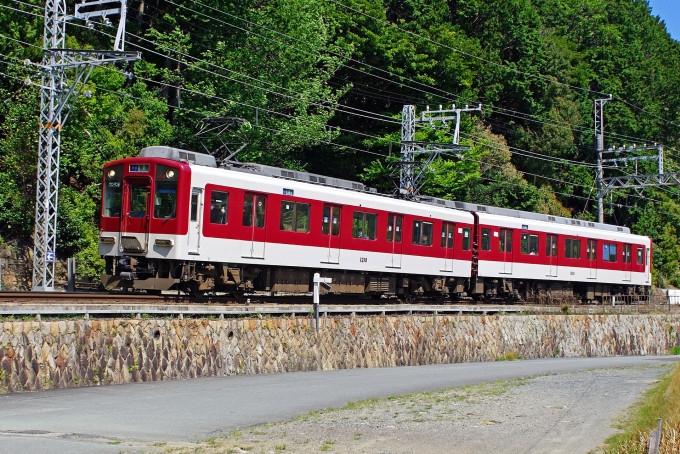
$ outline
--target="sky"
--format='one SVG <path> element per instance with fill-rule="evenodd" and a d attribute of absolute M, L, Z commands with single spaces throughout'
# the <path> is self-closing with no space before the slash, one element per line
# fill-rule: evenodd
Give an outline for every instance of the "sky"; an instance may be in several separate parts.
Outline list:
<path fill-rule="evenodd" d="M 667 30 L 674 39 L 680 41 L 680 0 L 649 0 L 649 3 L 652 8 L 652 15 L 659 16 L 666 24 Z"/>

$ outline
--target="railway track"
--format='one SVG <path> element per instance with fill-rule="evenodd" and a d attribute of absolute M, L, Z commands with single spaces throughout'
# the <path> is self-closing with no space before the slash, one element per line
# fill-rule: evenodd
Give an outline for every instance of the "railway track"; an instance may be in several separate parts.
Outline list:
<path fill-rule="evenodd" d="M 271 315 L 276 316 L 307 316 L 313 314 L 314 309 L 311 296 L 263 296 L 235 297 L 225 296 L 195 297 L 173 294 L 155 295 L 120 293 L 83 292 L 0 292 L 0 316 L 61 316 L 65 315 L 84 316 L 137 316 L 148 315 L 182 317 L 187 316 L 208 317 L 253 316 Z M 563 313 L 560 306 L 481 304 L 472 304 L 468 301 L 462 302 L 442 302 L 420 301 L 404 304 L 394 300 L 365 300 L 322 297 L 319 310 L 321 315 L 362 314 L 366 315 L 387 314 L 483 314 L 514 313 Z M 639 306 L 571 306 L 570 311 L 574 313 L 629 312 L 647 312 L 665 310 L 668 306 L 655 304 Z"/>

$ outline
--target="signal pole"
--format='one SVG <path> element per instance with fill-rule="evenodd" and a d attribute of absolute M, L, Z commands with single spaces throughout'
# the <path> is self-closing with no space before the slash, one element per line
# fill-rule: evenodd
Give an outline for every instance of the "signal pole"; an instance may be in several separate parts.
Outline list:
<path fill-rule="evenodd" d="M 54 291 L 59 171 L 60 145 L 61 131 L 72 109 L 75 99 L 69 104 L 69 98 L 79 96 L 95 66 L 111 63 L 133 61 L 142 57 L 138 52 L 124 52 L 126 0 L 98 0 L 76 4 L 74 16 L 68 16 L 65 0 L 46 0 L 44 27 L 44 54 L 41 66 L 43 73 L 41 88 L 41 101 L 36 198 L 32 291 Z M 111 23 L 107 16 L 121 15 L 113 51 L 89 51 L 65 49 L 66 27 L 67 20 L 84 19 L 89 27 L 93 25 L 90 19 L 100 17 L 106 24 Z M 71 71 L 75 74 L 67 81 L 66 71 Z M 121 5 L 111 9 L 113 3 Z"/>

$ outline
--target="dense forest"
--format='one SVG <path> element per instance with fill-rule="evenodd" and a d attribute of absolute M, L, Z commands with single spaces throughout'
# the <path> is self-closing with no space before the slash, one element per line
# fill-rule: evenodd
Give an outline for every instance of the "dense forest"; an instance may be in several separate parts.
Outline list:
<path fill-rule="evenodd" d="M 664 146 L 666 173 L 680 170 L 680 43 L 672 39 L 645 0 L 240 0 L 133 0 L 128 4 L 126 50 L 140 50 L 143 58 L 133 64 L 96 68 L 85 87 L 92 96 L 78 96 L 62 132 L 58 244 L 60 257 L 76 256 L 81 274 L 96 276 L 102 267 L 97 252 L 100 169 L 106 161 L 137 154 L 143 146 L 167 145 L 200 151 L 212 147 L 210 137 L 200 143 L 196 135 L 206 117 L 241 117 L 225 140 L 248 145 L 237 158 L 360 180 L 387 192 L 394 191 L 395 162 L 399 157 L 400 117 L 402 106 L 482 105 L 482 112 L 463 116 L 460 143 L 472 147 L 464 153 L 446 154 L 432 164 L 422 193 L 447 198 L 596 220 L 593 132 L 593 99 L 614 96 L 605 106 L 606 147 L 658 142 Z M 44 4 L 38 0 L 3 0 L 0 11 L 0 241 L 30 241 L 33 228 L 42 50 Z M 617 191 L 607 194 L 604 221 L 627 226 L 654 239 L 654 283 L 680 285 L 680 187 Z M 97 22 L 92 29 L 73 19 L 66 28 L 68 49 L 111 49 L 116 27 Z M 418 127 L 417 141 L 452 142 L 450 125 Z M 637 167 L 606 168 L 605 176 L 656 172 L 656 161 L 641 161 Z M 71 13 L 75 2 L 66 2 Z"/>

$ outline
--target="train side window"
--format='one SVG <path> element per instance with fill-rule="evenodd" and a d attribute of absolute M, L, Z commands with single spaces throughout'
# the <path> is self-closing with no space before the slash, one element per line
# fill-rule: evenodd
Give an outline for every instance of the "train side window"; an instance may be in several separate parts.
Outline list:
<path fill-rule="evenodd" d="M 403 218 L 402 216 L 388 215 L 387 242 L 393 242 L 400 243 L 402 235 L 402 226 Z"/>
<path fill-rule="evenodd" d="M 481 249 L 484 251 L 489 251 L 491 250 L 490 241 L 490 229 L 484 228 L 481 231 Z"/>
<path fill-rule="evenodd" d="M 471 249 L 471 229 L 469 228 L 463 228 L 462 231 L 463 236 L 462 241 L 462 250 L 466 251 Z"/>
<path fill-rule="evenodd" d="M 603 245 L 603 261 L 611 262 L 613 263 L 617 261 L 617 244 L 605 243 Z"/>
<path fill-rule="evenodd" d="M 587 256 L 587 260 L 596 260 L 596 241 L 594 240 L 588 240 L 587 243 L 587 251 L 586 249 Z"/>
<path fill-rule="evenodd" d="M 565 239 L 565 258 L 580 259 L 580 240 L 570 239 Z"/>
<path fill-rule="evenodd" d="M 122 201 L 122 183 L 123 169 L 122 164 L 105 169 L 104 207 L 104 212 L 103 216 L 110 217 L 118 217 L 121 215 Z"/>
<path fill-rule="evenodd" d="M 353 237 L 361 239 L 376 240 L 376 233 L 377 215 L 373 213 L 368 213 L 359 211 L 355 211 L 353 215 Z"/>
<path fill-rule="evenodd" d="M 210 218 L 210 222 L 216 224 L 227 224 L 228 220 L 228 200 L 229 194 L 225 192 L 213 190 L 211 193 Z"/>
<path fill-rule="evenodd" d="M 521 254 L 538 255 L 538 235 L 534 235 L 523 233 L 521 239 Z"/>
<path fill-rule="evenodd" d="M 637 264 L 640 265 L 644 265 L 645 246 L 639 246 L 637 249 Z"/>
<path fill-rule="evenodd" d="M 546 255 L 550 257 L 556 257 L 557 255 L 557 236 L 555 235 L 547 235 L 546 238 Z"/>
<path fill-rule="evenodd" d="M 340 232 L 340 208 L 334 206 L 324 205 L 323 209 L 322 218 L 322 234 L 327 235 L 331 232 L 333 236 L 339 236 Z"/>
<path fill-rule="evenodd" d="M 305 233 L 309 232 L 309 225 L 310 205 L 303 203 L 297 203 L 289 201 L 281 201 L 281 208 L 280 229 L 286 231 L 292 231 Z"/>
<path fill-rule="evenodd" d="M 631 245 L 627 244 L 626 243 L 623 247 L 623 255 L 622 260 L 623 258 L 623 263 L 630 263 L 632 262 Z"/>
<path fill-rule="evenodd" d="M 246 194 L 244 198 L 243 223 L 243 226 L 249 227 L 253 225 L 253 217 L 255 222 L 255 227 L 261 228 L 264 227 L 266 202 L 264 196 L 255 196 L 251 194 Z"/>
<path fill-rule="evenodd" d="M 501 229 L 499 237 L 499 252 L 512 253 L 512 232 L 508 230 Z"/>
<path fill-rule="evenodd" d="M 455 227 L 452 223 L 443 222 L 442 227 L 441 242 L 440 247 L 445 248 L 453 248 L 454 242 L 454 235 Z"/>
<path fill-rule="evenodd" d="M 416 245 L 431 246 L 432 244 L 432 240 L 433 224 L 428 222 L 424 222 L 419 220 L 414 220 L 413 222 L 412 243 Z"/>

